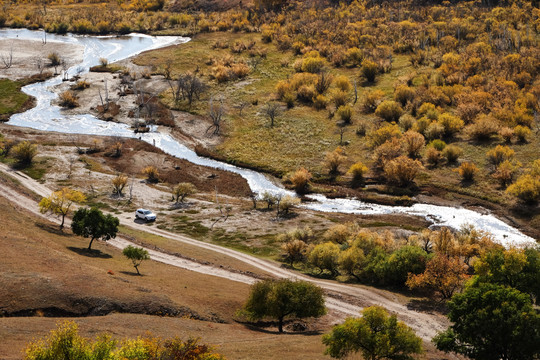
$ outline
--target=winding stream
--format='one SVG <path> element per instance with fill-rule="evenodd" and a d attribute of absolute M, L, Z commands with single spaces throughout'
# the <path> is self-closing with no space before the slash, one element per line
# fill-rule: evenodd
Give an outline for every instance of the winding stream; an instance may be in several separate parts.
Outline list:
<path fill-rule="evenodd" d="M 7 124 L 42 130 L 74 134 L 132 137 L 138 137 L 172 155 L 189 161 L 196 164 L 231 171 L 244 177 L 253 191 L 259 193 L 266 191 L 275 193 L 295 195 L 273 182 L 263 174 L 199 156 L 192 150 L 181 144 L 169 135 L 155 131 L 142 134 L 134 134 L 133 130 L 126 124 L 102 121 L 89 114 L 67 116 L 61 113 L 60 108 L 50 104 L 58 95 L 48 89 L 61 83 L 61 77 L 57 76 L 45 82 L 26 86 L 21 90 L 37 99 L 35 107 L 23 113 L 13 115 Z M 424 217 L 439 226 L 447 226 L 458 229 L 463 225 L 471 224 L 479 229 L 488 231 L 493 234 L 496 240 L 507 246 L 520 246 L 528 244 L 536 244 L 535 240 L 490 214 L 483 214 L 468 209 L 426 204 L 415 204 L 411 207 L 370 204 L 354 199 L 329 199 L 319 194 L 308 196 L 314 201 L 303 206 L 309 209 L 320 211 L 370 215 L 400 213 Z M 69 69 L 68 73 L 74 75 L 76 70 L 81 67 L 84 73 L 92 66 L 99 64 L 99 58 L 106 58 L 111 62 L 122 60 L 148 50 L 189 41 L 189 38 L 173 37 L 154 37 L 138 34 L 121 37 L 95 36 L 60 35 L 47 34 L 47 41 L 77 44 L 84 46 L 83 62 Z M 44 32 L 22 29 L 0 30 L 0 38 L 13 38 L 33 40 L 41 40 Z"/>

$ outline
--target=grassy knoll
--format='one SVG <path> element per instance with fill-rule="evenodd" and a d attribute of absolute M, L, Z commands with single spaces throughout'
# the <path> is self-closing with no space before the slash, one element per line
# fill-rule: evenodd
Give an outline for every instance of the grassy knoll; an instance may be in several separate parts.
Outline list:
<path fill-rule="evenodd" d="M 3 311 L 22 311 L 35 316 L 17 317 L 0 317 L 0 335 L 3 340 L 0 350 L 0 358 L 5 359 L 21 359 L 21 352 L 29 341 L 46 334 L 65 318 L 55 317 L 51 310 L 77 313 L 83 311 L 90 301 L 95 301 L 99 309 L 106 309 L 108 304 L 116 303 L 122 306 L 139 303 L 146 309 L 161 305 L 185 307 L 209 320 L 203 321 L 190 319 L 186 316 L 182 318 L 117 312 L 102 316 L 67 316 L 80 324 L 81 333 L 87 336 L 93 336 L 97 333 L 108 332 L 118 339 L 141 336 L 149 332 L 159 336 L 201 337 L 203 341 L 217 345 L 219 352 L 232 359 L 270 359 L 279 354 L 279 358 L 300 358 L 311 359 L 322 358 L 323 346 L 318 335 L 293 334 L 284 338 L 276 333 L 258 332 L 232 321 L 235 312 L 242 304 L 248 293 L 248 286 L 210 276 L 206 276 L 150 261 L 143 263 L 141 267 L 142 276 L 136 276 L 130 262 L 122 256 L 120 251 L 101 242 L 96 243 L 94 256 L 86 256 L 83 250 L 88 240 L 74 236 L 67 230 L 59 232 L 57 226 L 22 213 L 0 197 L 0 205 L 13 216 L 3 218 L 3 240 L 0 244 L 5 260 L 2 264 L 0 282 L 7 291 L 1 294 Z"/>
<path fill-rule="evenodd" d="M 12 81 L 8 79 L 0 79 L 0 121 L 7 121 L 12 114 L 17 113 L 23 111 L 28 107 L 31 100 L 29 96 L 20 91 L 21 87 L 25 84 L 17 81 Z"/>

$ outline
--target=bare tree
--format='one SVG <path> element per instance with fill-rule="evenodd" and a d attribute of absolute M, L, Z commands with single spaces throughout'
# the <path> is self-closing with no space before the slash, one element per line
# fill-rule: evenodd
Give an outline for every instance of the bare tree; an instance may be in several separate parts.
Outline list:
<path fill-rule="evenodd" d="M 354 84 L 354 100 L 353 104 L 356 104 L 358 100 L 358 93 L 357 86 L 357 82 L 355 79 Z"/>
<path fill-rule="evenodd" d="M 208 115 L 212 121 L 212 125 L 210 125 L 206 131 L 207 132 L 214 128 L 213 135 L 217 135 L 220 133 L 221 125 L 225 111 L 223 100 L 221 97 L 217 102 L 214 102 L 214 98 L 211 98 L 209 102 Z"/>
<path fill-rule="evenodd" d="M 199 100 L 201 94 L 206 90 L 206 86 L 195 74 L 191 73 L 187 73 L 179 76 L 175 82 L 171 80 L 168 81 L 173 95 L 174 100 L 177 104 L 181 100 L 187 100 L 190 106 L 195 99 Z"/>
<path fill-rule="evenodd" d="M 67 81 L 69 77 L 68 74 L 69 65 L 68 61 L 64 58 L 62 58 L 61 61 L 61 65 L 63 72 L 63 81 Z"/>
<path fill-rule="evenodd" d="M 36 67 L 39 72 L 40 77 L 41 76 L 45 67 L 45 64 L 42 58 L 38 56 L 37 55 L 34 59 L 34 63 Z"/>
<path fill-rule="evenodd" d="M 270 126 L 272 127 L 274 126 L 275 118 L 280 115 L 281 111 L 281 108 L 279 104 L 275 102 L 269 102 L 265 105 L 264 105 L 262 109 L 263 113 L 269 117 L 271 122 Z"/>
<path fill-rule="evenodd" d="M 105 93 L 104 95 L 105 97 L 102 96 L 101 91 L 102 90 L 98 89 L 98 92 L 102 106 L 105 112 L 106 111 L 107 111 L 109 107 L 109 97 L 108 88 L 107 79 L 104 80 Z"/>
<path fill-rule="evenodd" d="M 12 66 L 13 62 L 13 46 L 12 44 L 7 54 L 2 54 L 1 56 L 1 60 L 3 64 L 5 69 L 9 69 Z"/>
<path fill-rule="evenodd" d="M 164 66 L 163 70 L 165 79 L 168 80 L 172 79 L 171 78 L 172 65 L 173 63 L 171 59 L 167 60 Z"/>
<path fill-rule="evenodd" d="M 234 107 L 239 110 L 239 116 L 242 116 L 242 113 L 243 109 L 249 105 L 249 103 L 245 101 L 241 101 L 241 102 L 235 105 Z"/>

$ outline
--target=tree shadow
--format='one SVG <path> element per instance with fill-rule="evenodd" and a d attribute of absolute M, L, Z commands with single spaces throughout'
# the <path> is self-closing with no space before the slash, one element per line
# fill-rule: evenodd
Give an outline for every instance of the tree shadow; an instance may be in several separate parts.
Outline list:
<path fill-rule="evenodd" d="M 420 312 L 431 313 L 435 312 L 436 313 L 445 314 L 449 311 L 445 300 L 439 299 L 441 300 L 435 300 L 427 298 L 421 299 L 413 299 L 409 301 L 406 305 L 409 310 L 420 311 Z"/>
<path fill-rule="evenodd" d="M 299 334 L 309 336 L 319 336 L 323 333 L 319 330 L 287 331 L 285 328 L 292 326 L 297 320 L 284 321 L 283 328 L 284 326 L 284 331 L 281 334 L 278 330 L 278 322 L 266 321 L 250 322 L 246 321 L 236 320 L 234 321 L 238 323 L 244 325 L 247 329 L 258 332 L 268 334 L 277 335 L 284 334 L 282 335 L 293 334 Z M 275 328 L 275 330 L 269 330 L 270 327 Z"/>
<path fill-rule="evenodd" d="M 108 259 L 112 258 L 112 256 L 99 250 L 93 249 L 89 250 L 86 248 L 80 248 L 68 246 L 67 249 L 76 253 L 83 256 L 95 258 Z"/>
<path fill-rule="evenodd" d="M 136 273 L 138 272 L 128 271 L 121 271 L 119 272 L 125 275 L 132 276 L 141 277 L 144 275 L 140 274 Z"/>
<path fill-rule="evenodd" d="M 68 236 L 72 236 L 72 234 L 65 232 L 61 229 L 60 230 L 59 225 L 54 224 L 50 224 L 38 221 L 36 223 L 35 221 L 35 226 L 45 231 L 55 235 L 67 237 Z"/>

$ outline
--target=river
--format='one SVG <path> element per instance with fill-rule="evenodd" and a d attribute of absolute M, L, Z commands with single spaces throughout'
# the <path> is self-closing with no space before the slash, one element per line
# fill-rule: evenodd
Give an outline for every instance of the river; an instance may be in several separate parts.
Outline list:
<path fill-rule="evenodd" d="M 100 135 L 107 136 L 138 137 L 172 155 L 199 165 L 227 170 L 238 174 L 246 179 L 252 191 L 259 193 L 266 191 L 273 193 L 295 195 L 263 174 L 199 156 L 192 150 L 185 146 L 169 135 L 158 132 L 155 128 L 149 133 L 137 134 L 126 124 L 102 121 L 91 115 L 64 115 L 60 108 L 50 103 L 58 96 L 49 89 L 61 83 L 61 75 L 42 82 L 22 87 L 24 92 L 36 98 L 36 106 L 26 112 L 13 115 L 7 124 L 41 130 L 75 134 Z M 399 206 L 389 206 L 366 203 L 355 199 L 329 199 L 320 194 L 308 195 L 314 201 L 301 205 L 306 208 L 318 211 L 370 215 L 400 213 L 424 217 L 437 226 L 446 226 L 456 229 L 469 224 L 493 234 L 495 240 L 508 247 L 536 244 L 535 240 L 487 212 L 481 213 L 469 209 L 418 203 L 409 207 Z M 47 41 L 78 44 L 84 47 L 83 62 L 72 67 L 67 71 L 72 75 L 77 71 L 87 72 L 90 66 L 99 65 L 99 58 L 106 58 L 111 62 L 119 61 L 138 54 L 144 51 L 187 42 L 189 38 L 167 36 L 163 37 L 152 37 L 147 35 L 135 34 L 120 37 L 104 36 L 88 36 L 47 34 Z M 34 31 L 23 29 L 0 29 L 0 38 L 13 38 L 33 40 L 41 40 L 45 34 L 41 31 Z"/>

